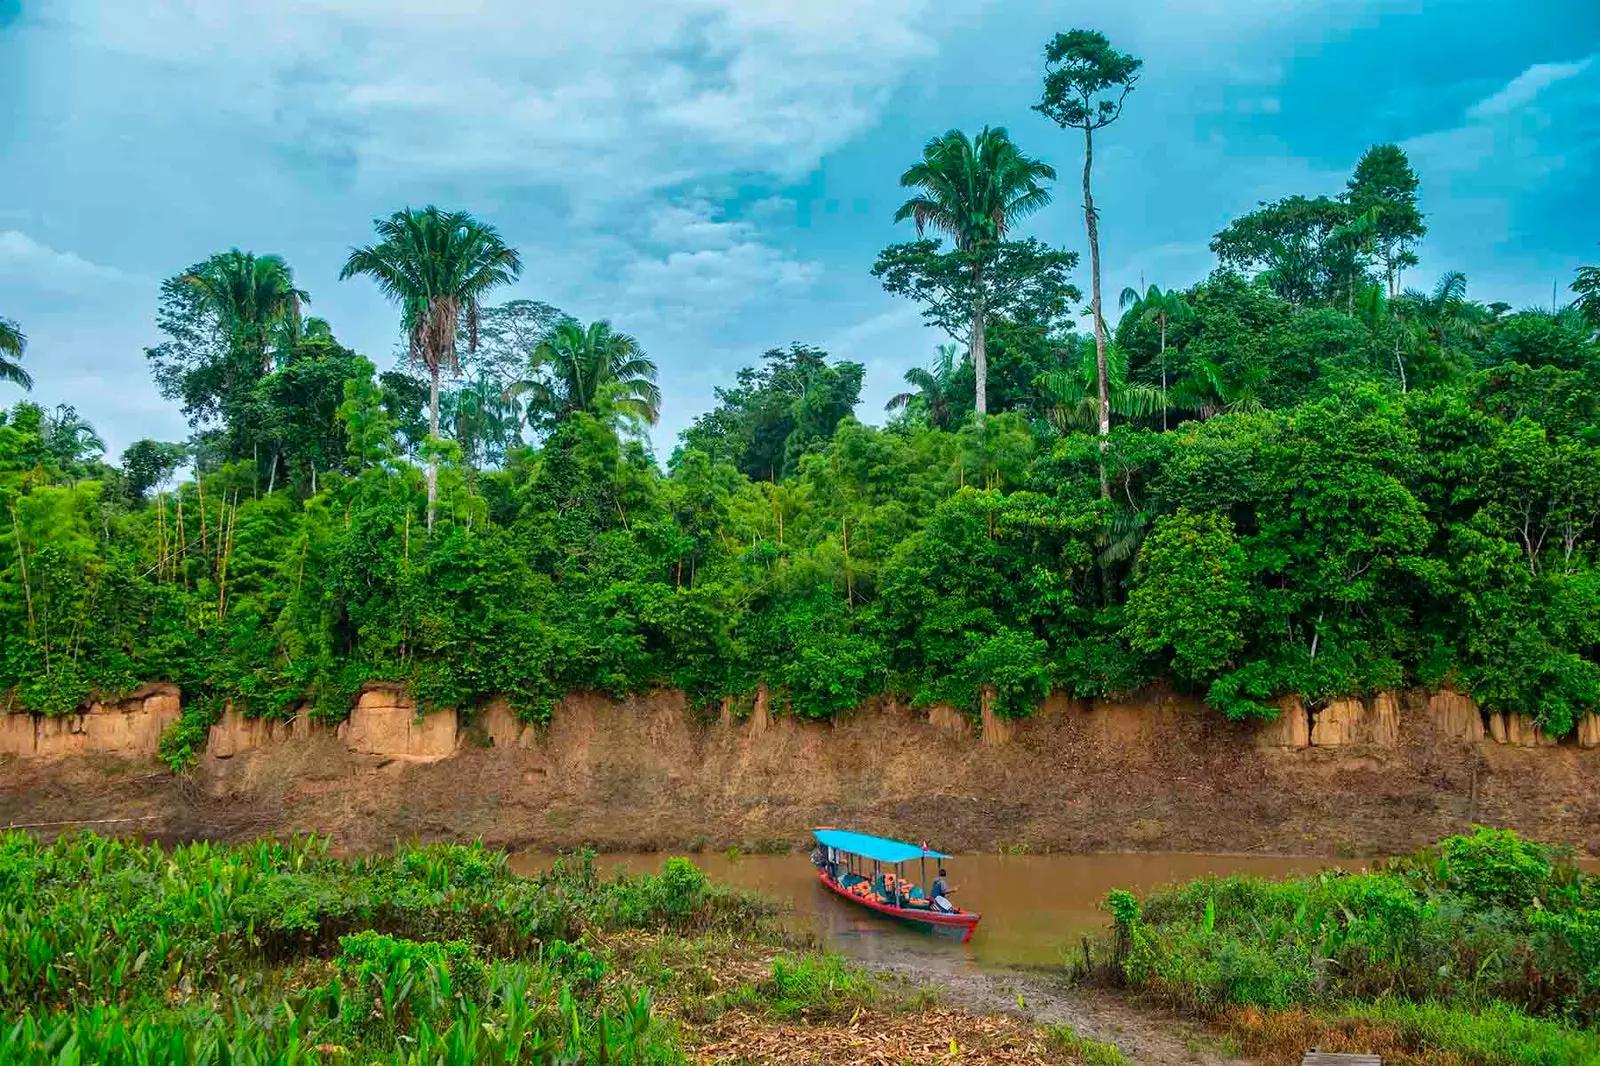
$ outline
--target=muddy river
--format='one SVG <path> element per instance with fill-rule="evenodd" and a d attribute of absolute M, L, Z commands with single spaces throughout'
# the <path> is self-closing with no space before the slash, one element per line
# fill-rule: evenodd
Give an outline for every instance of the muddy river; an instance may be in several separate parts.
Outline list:
<path fill-rule="evenodd" d="M 948 936 L 923 932 L 844 901 L 819 885 L 804 852 L 794 854 L 730 856 L 710 853 L 688 856 L 713 879 L 759 892 L 791 908 L 789 921 L 815 932 L 831 946 L 866 963 L 904 964 L 921 956 L 940 972 L 964 961 L 973 968 L 1050 966 L 1062 962 L 1068 952 L 1077 952 L 1080 936 L 1104 930 L 1108 917 L 1098 906 L 1110 889 L 1120 887 L 1142 892 L 1170 883 L 1208 875 L 1236 873 L 1264 876 L 1310 873 L 1329 866 L 1358 867 L 1359 861 L 1152 853 L 1081 855 L 963 855 L 947 862 L 954 896 L 963 907 L 979 911 L 984 917 L 971 942 L 961 945 Z M 668 855 L 612 853 L 596 859 L 601 871 L 655 872 Z M 547 854 L 525 853 L 512 857 L 517 872 L 528 873 L 546 867 L 553 859 Z"/>

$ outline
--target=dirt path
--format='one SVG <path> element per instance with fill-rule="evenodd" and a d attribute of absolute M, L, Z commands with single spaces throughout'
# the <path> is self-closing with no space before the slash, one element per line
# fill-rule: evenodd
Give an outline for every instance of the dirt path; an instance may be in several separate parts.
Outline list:
<path fill-rule="evenodd" d="M 1115 1044 L 1135 1063 L 1152 1066 L 1250 1066 L 1252 1060 L 1230 1056 L 1223 1051 L 1216 1037 L 1200 1026 L 1177 1017 L 1135 1007 L 1114 993 L 1068 986 L 1066 979 L 1044 971 L 1013 969 L 928 966 L 929 957 L 903 962 L 879 957 L 867 968 L 914 986 L 936 990 L 945 1004 L 976 1013 L 1011 1015 L 1039 1024 L 1068 1024 L 1079 1034 Z"/>

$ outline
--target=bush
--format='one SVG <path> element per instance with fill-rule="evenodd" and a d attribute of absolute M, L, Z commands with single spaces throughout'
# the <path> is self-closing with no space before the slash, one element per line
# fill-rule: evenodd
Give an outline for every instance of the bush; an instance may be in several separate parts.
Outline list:
<path fill-rule="evenodd" d="M 1589 1026 L 1600 1016 L 1600 911 L 1589 907 L 1600 891 L 1594 879 L 1552 861 L 1549 850 L 1502 830 L 1478 829 L 1473 835 L 1448 838 L 1434 849 L 1373 872 L 1351 874 L 1335 871 L 1277 882 L 1243 877 L 1209 878 L 1157 892 L 1143 900 L 1115 891 L 1106 902 L 1114 917 L 1114 950 L 1124 981 L 1184 1004 L 1208 1010 L 1231 1004 L 1269 1008 L 1318 1007 L 1395 995 L 1416 1003 L 1434 1002 L 1471 1011 L 1494 1005 Z"/>

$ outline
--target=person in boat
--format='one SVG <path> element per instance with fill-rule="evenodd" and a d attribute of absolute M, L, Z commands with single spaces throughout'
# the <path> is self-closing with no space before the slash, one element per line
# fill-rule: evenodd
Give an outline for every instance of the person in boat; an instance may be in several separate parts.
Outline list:
<path fill-rule="evenodd" d="M 942 899 L 946 900 L 957 890 L 948 883 L 947 869 L 942 866 L 938 868 L 937 874 L 930 887 L 930 895 L 936 904 Z"/>

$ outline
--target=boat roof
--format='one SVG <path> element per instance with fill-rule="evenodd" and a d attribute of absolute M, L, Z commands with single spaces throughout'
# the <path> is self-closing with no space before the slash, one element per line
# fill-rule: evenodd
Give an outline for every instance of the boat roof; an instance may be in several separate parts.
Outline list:
<path fill-rule="evenodd" d="M 899 863 L 922 858 L 949 858 L 947 854 L 929 849 L 923 846 L 865 834 L 829 828 L 817 828 L 812 832 L 820 844 L 881 862 Z"/>

